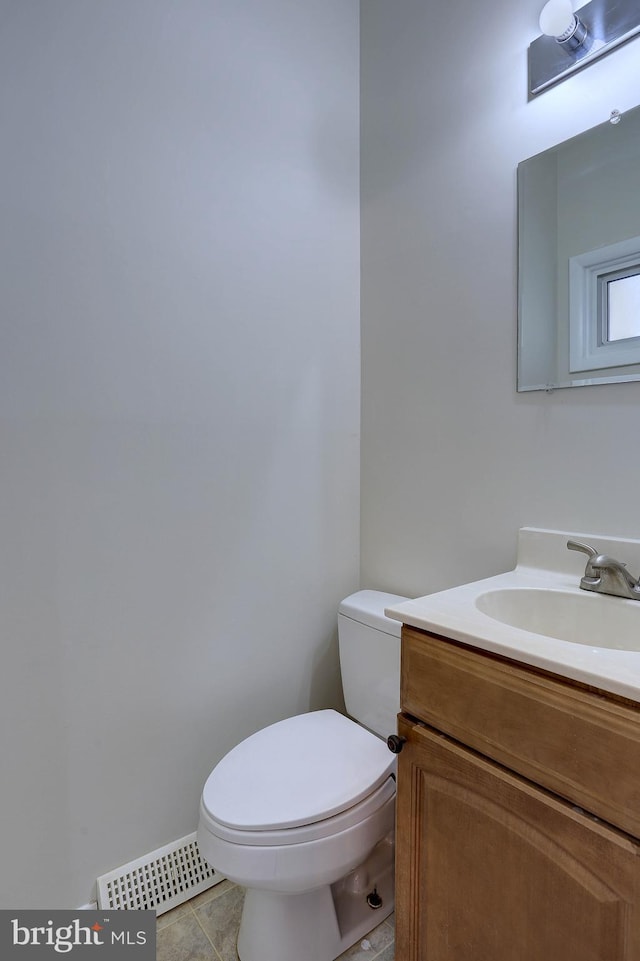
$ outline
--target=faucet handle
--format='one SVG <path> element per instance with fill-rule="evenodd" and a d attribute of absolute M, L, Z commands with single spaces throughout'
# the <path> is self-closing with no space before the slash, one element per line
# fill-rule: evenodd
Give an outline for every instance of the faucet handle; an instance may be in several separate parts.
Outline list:
<path fill-rule="evenodd" d="M 588 579 L 593 579 L 598 577 L 596 570 L 593 564 L 594 558 L 598 557 L 598 551 L 592 546 L 569 539 L 567 542 L 567 549 L 581 552 L 589 556 L 586 564 L 584 574 L 581 585 Z"/>
<path fill-rule="evenodd" d="M 587 554 L 590 559 L 598 555 L 598 550 L 589 545 L 569 539 L 566 545 L 568 549 L 581 552 Z"/>
<path fill-rule="evenodd" d="M 606 566 L 612 563 L 622 567 L 628 566 L 625 562 L 620 562 L 606 554 L 598 554 L 597 550 L 590 546 L 570 539 L 567 543 L 567 549 L 583 552 L 589 556 L 588 566 L 597 569 L 602 566 Z M 592 563 L 594 557 L 598 557 L 598 563 Z"/>

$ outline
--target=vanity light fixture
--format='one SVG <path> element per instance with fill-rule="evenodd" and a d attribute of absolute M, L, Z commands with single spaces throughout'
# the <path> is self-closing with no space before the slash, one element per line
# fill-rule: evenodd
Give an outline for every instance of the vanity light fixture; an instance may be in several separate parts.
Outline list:
<path fill-rule="evenodd" d="M 572 0 L 549 0 L 540 13 L 540 28 L 543 34 L 529 45 L 529 99 L 533 97 L 640 33 L 640 5 L 637 0 L 591 0 L 575 12 Z"/>
<path fill-rule="evenodd" d="M 586 43 L 588 32 L 586 27 L 574 12 L 571 0 L 548 0 L 540 15 L 539 22 L 540 28 L 543 34 L 554 39 L 569 51 L 573 51 L 578 49 Z"/>

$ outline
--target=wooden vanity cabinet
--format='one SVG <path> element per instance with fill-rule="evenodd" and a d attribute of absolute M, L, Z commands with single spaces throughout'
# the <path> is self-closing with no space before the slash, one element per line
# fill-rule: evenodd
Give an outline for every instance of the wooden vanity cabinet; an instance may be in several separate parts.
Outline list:
<path fill-rule="evenodd" d="M 396 892 L 396 961 L 640 961 L 640 752 L 640 709 L 634 704 L 406 626 L 403 630 L 400 735 L 406 739 L 398 760 Z"/>

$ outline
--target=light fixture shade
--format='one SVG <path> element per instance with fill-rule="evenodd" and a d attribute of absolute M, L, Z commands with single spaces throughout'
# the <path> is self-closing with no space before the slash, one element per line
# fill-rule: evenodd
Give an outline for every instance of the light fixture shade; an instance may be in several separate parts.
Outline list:
<path fill-rule="evenodd" d="M 571 0 L 549 0 L 544 7 L 540 15 L 539 22 L 540 28 L 543 34 L 561 40 L 570 35 L 575 26 L 576 20 Z"/>

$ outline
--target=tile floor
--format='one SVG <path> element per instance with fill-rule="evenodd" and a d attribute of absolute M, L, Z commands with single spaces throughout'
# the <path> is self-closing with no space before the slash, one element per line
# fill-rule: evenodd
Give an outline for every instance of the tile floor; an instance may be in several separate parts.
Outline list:
<path fill-rule="evenodd" d="M 243 899 L 243 889 L 227 881 L 223 881 L 184 904 L 159 917 L 157 923 L 157 961 L 237 961 L 236 940 Z M 360 941 L 341 956 L 341 961 L 394 961 L 394 933 L 393 915 L 376 927 L 364 941 Z"/>

